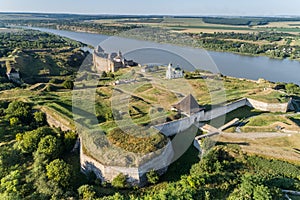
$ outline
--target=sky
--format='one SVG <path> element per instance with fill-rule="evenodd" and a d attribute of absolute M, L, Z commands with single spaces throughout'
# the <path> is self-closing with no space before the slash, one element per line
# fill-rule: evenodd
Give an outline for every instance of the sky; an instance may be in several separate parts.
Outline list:
<path fill-rule="evenodd" d="M 151 14 L 174 15 L 220 15 L 255 16 L 292 15 L 300 15 L 300 0 L 219 0 L 85 0 L 87 1 L 79 0 L 0 0 L 0 12 L 34 12 L 69 13 L 92 14 Z"/>

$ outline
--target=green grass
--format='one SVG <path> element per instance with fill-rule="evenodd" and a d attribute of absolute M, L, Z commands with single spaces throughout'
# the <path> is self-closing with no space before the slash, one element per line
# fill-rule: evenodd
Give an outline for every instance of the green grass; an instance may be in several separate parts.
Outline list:
<path fill-rule="evenodd" d="M 207 29 L 224 30 L 244 30 L 251 31 L 251 30 L 255 31 L 255 29 L 243 27 L 238 27 L 222 26 L 199 26 L 193 25 L 187 26 L 183 25 L 185 26 L 170 26 L 170 28 L 175 29 L 181 28 L 190 29 L 188 28 L 197 29 Z"/>
<path fill-rule="evenodd" d="M 263 92 L 255 94 L 249 95 L 246 97 L 252 98 L 252 99 L 268 103 L 287 103 L 289 101 L 289 97 L 284 94 L 281 93 L 277 91 L 273 91 L 269 92 Z"/>
<path fill-rule="evenodd" d="M 150 84 L 145 84 L 135 90 L 135 93 L 139 93 L 144 92 L 148 90 L 153 88 L 152 84 L 148 83 Z"/>
<path fill-rule="evenodd" d="M 298 28 L 286 28 L 282 27 L 278 28 L 277 27 L 273 27 L 271 28 L 258 28 L 258 30 L 265 31 L 269 31 L 284 32 L 296 32 L 294 33 L 300 32 L 300 29 Z"/>
<path fill-rule="evenodd" d="M 282 117 L 283 116 L 269 115 L 262 115 L 260 116 L 256 116 L 252 118 L 250 118 L 248 124 L 247 122 L 246 126 L 267 126 L 279 121 L 284 123 L 289 124 L 289 123 L 286 118 Z"/>
<path fill-rule="evenodd" d="M 142 153 L 144 154 L 156 151 L 162 148 L 166 145 L 167 141 L 166 137 L 159 133 L 155 133 L 156 130 L 153 129 L 143 128 L 142 127 L 138 128 L 123 127 L 122 129 L 118 128 L 116 128 L 109 132 L 107 136 L 108 136 L 108 140 L 113 144 L 127 151 L 135 153 Z"/>
<path fill-rule="evenodd" d="M 226 114 L 226 115 L 221 116 L 210 121 L 209 120 L 209 124 L 217 128 L 218 128 L 236 118 L 239 118 L 240 120 L 246 118 L 253 116 L 259 115 L 264 112 L 248 107 L 249 106 L 245 106 L 243 107 L 242 107 Z"/>

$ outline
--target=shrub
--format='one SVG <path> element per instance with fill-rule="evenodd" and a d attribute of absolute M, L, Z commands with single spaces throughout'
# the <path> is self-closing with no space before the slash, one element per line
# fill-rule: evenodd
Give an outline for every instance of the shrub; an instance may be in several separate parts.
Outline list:
<path fill-rule="evenodd" d="M 118 188 L 125 188 L 127 183 L 126 180 L 127 179 L 126 175 L 125 175 L 121 173 L 119 175 L 115 177 L 112 181 L 112 186 Z"/>
<path fill-rule="evenodd" d="M 57 89 L 55 87 L 51 85 L 47 85 L 46 90 L 48 92 L 55 91 Z"/>
<path fill-rule="evenodd" d="M 78 136 L 76 132 L 72 131 L 67 131 L 69 132 L 65 132 L 64 135 L 64 144 L 65 148 L 67 151 L 71 151 L 75 144 L 76 140 Z"/>
<path fill-rule="evenodd" d="M 46 117 L 45 113 L 41 112 L 35 112 L 34 114 L 34 118 L 37 124 L 37 125 L 42 126 L 46 124 Z"/>
<path fill-rule="evenodd" d="M 41 139 L 38 145 L 37 153 L 44 154 L 48 157 L 52 158 L 56 158 L 60 155 L 61 151 L 61 144 L 60 140 L 59 140 L 55 137 L 51 135 L 48 135 Z"/>
<path fill-rule="evenodd" d="M 91 200 L 95 198 L 96 193 L 93 186 L 87 185 L 83 185 L 79 187 L 78 190 L 79 198 L 82 199 L 87 200 Z"/>
<path fill-rule="evenodd" d="M 19 119 L 17 117 L 14 117 L 10 118 L 10 125 L 13 126 L 14 126 L 20 123 Z"/>
<path fill-rule="evenodd" d="M 6 110 L 7 115 L 10 117 L 15 117 L 19 118 L 19 120 L 25 123 L 29 123 L 32 119 L 31 114 L 32 107 L 27 103 L 16 101 L 12 102 L 11 102 Z"/>
<path fill-rule="evenodd" d="M 152 171 L 149 171 L 146 175 L 148 182 L 152 184 L 156 184 L 159 180 L 159 176 L 157 172 L 154 170 L 150 170 Z"/>
<path fill-rule="evenodd" d="M 66 163 L 62 160 L 56 159 L 48 164 L 46 167 L 46 171 L 47 177 L 55 182 L 59 185 L 63 187 L 67 187 L 69 185 L 71 177 L 71 169 L 70 165 Z"/>

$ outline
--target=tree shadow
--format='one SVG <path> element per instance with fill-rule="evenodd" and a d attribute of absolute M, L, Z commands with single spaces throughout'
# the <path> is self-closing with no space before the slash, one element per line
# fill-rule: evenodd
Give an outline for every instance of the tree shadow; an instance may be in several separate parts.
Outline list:
<path fill-rule="evenodd" d="M 184 175 L 188 175 L 192 166 L 200 161 L 199 154 L 199 152 L 192 144 L 185 153 L 177 160 L 168 167 L 168 171 L 163 175 L 161 177 L 161 181 L 168 181 L 168 182 L 172 181 L 176 181 L 180 180 L 181 176 Z"/>
<path fill-rule="evenodd" d="M 249 143 L 245 142 L 217 142 L 216 145 L 226 145 L 233 144 L 245 146 L 249 146 Z"/>

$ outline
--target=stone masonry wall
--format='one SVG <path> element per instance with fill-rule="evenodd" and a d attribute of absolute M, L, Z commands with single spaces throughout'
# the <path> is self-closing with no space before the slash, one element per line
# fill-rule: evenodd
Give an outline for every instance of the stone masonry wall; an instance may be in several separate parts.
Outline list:
<path fill-rule="evenodd" d="M 174 155 L 174 151 L 171 142 L 169 142 L 166 147 L 164 151 L 160 155 L 145 163 L 138 167 L 129 167 L 107 166 L 102 164 L 96 160 L 84 154 L 82 150 L 82 143 L 80 146 L 80 154 L 81 170 L 84 172 L 93 171 L 97 177 L 104 181 L 112 181 L 118 174 L 122 173 L 128 176 L 128 182 L 134 185 L 143 185 L 145 182 L 145 174 L 150 170 L 160 170 L 162 173 L 166 171 L 167 167 L 170 163 Z M 217 117 L 219 117 L 241 107 L 246 106 L 252 107 L 260 110 L 274 112 L 286 112 L 290 106 L 291 100 L 287 103 L 266 103 L 251 99 L 246 98 L 227 104 L 227 105 L 218 107 L 206 112 L 202 111 L 187 117 L 174 121 L 154 126 L 157 129 L 162 133 L 167 136 L 171 136 L 183 131 L 189 128 L 193 123 L 201 121 L 208 121 Z M 194 141 L 194 145 L 199 148 L 200 148 L 199 144 Z"/>
<path fill-rule="evenodd" d="M 288 109 L 290 101 L 287 103 L 267 103 L 255 100 L 249 98 L 247 99 L 248 103 L 247 105 L 254 108 L 262 111 L 275 112 L 286 112 Z"/>
<path fill-rule="evenodd" d="M 174 121 L 154 126 L 157 129 L 167 136 L 171 136 L 183 131 L 187 129 L 195 122 L 204 121 L 208 121 L 226 114 L 241 107 L 246 106 L 252 107 L 259 110 L 273 112 L 286 112 L 290 107 L 291 109 L 292 100 L 286 103 L 267 103 L 247 98 L 245 98 L 228 104 L 224 106 L 217 107 L 205 112 L 203 111 L 200 112 L 193 115 L 189 117 L 187 117 Z"/>
<path fill-rule="evenodd" d="M 247 99 L 242 99 L 228 104 L 227 105 L 214 108 L 213 109 L 206 112 L 205 111 L 204 118 L 201 119 L 201 121 L 208 121 L 226 114 L 230 112 L 246 105 L 247 101 Z"/>
<path fill-rule="evenodd" d="M 173 157 L 174 153 L 171 141 L 166 146 L 164 151 L 161 154 L 142 165 L 138 167 L 124 167 L 104 165 L 100 163 L 100 162 L 89 156 L 84 153 L 82 147 L 82 142 L 80 148 L 80 156 L 81 170 L 85 173 L 90 172 L 94 172 L 97 177 L 103 181 L 112 181 L 115 177 L 121 173 L 128 176 L 127 180 L 130 184 L 135 185 L 144 185 L 146 180 L 145 179 L 145 174 L 149 171 L 153 169 L 159 171 L 160 174 L 165 172 Z"/>
<path fill-rule="evenodd" d="M 171 136 L 183 131 L 187 129 L 194 123 L 198 121 L 202 121 L 200 120 L 203 119 L 204 113 L 204 111 L 201 111 L 197 113 L 190 116 L 191 117 L 186 117 L 178 120 L 169 122 L 154 126 L 154 127 L 166 136 Z"/>
<path fill-rule="evenodd" d="M 46 120 L 48 124 L 52 127 L 60 128 L 63 131 L 67 131 L 72 130 L 72 126 L 70 122 L 60 117 L 55 116 L 55 115 L 53 112 L 52 114 L 45 108 L 43 108 L 40 110 L 46 114 Z"/>

